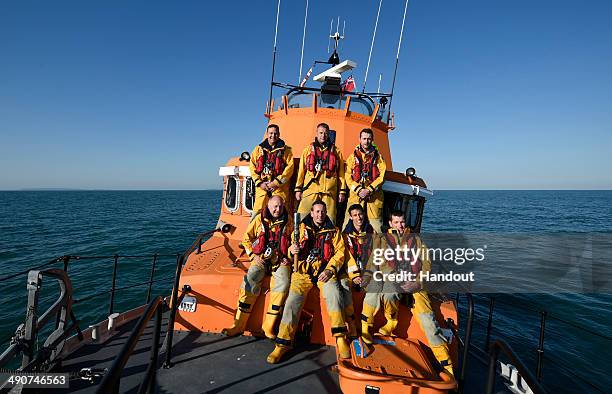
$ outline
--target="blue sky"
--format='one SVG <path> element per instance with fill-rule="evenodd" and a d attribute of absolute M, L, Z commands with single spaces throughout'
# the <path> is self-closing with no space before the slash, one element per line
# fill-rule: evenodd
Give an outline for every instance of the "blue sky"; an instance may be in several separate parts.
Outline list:
<path fill-rule="evenodd" d="M 160 2 L 4 1 L 0 5 L 0 189 L 41 188 L 179 189 L 221 188 L 216 167 L 243 150 L 250 150 L 260 139 L 266 122 L 263 114 L 268 92 L 276 3 L 272 1 L 242 2 Z M 394 101 L 397 129 L 390 135 L 395 169 L 414 166 L 433 189 L 612 189 L 612 2 L 591 0 L 587 2 L 551 1 L 410 1 Z M 340 15 L 348 23 L 342 55 L 359 63 L 354 75 L 361 90 L 378 1 L 341 1 L 333 3 L 311 0 L 305 52 L 305 71 L 313 59 L 326 59 L 330 18 Z M 278 47 L 277 80 L 297 83 L 305 1 L 282 0 Z M 384 0 L 367 86 L 375 90 L 379 73 L 383 73 L 383 90 L 389 89 L 404 1 Z"/>

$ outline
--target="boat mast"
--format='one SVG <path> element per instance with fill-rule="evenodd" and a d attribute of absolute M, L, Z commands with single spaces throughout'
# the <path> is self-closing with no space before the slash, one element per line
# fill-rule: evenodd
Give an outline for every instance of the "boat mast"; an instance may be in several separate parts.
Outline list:
<path fill-rule="evenodd" d="M 380 0 L 374 29 L 368 59 L 365 75 L 363 87 L 362 92 L 365 93 L 366 86 L 368 73 L 369 71 L 369 67 L 375 39 L 380 12 L 382 4 L 382 0 Z"/>
<path fill-rule="evenodd" d="M 274 81 L 275 67 L 275 63 L 277 47 L 277 38 L 279 18 L 281 0 L 278 0 L 276 19 L 275 31 L 274 40 L 273 54 L 272 73 L 270 87 L 268 105 L 267 115 L 270 115 L 272 108 L 272 94 Z"/>
<path fill-rule="evenodd" d="M 399 40 L 394 71 L 392 82 L 391 94 L 390 95 L 389 107 L 387 117 L 387 122 L 388 124 L 391 116 L 391 108 L 394 90 L 394 86 L 395 84 L 398 65 L 399 61 L 399 57 L 404 28 L 406 15 L 409 2 L 409 0 L 405 0 L 405 6 L 403 16 Z"/>

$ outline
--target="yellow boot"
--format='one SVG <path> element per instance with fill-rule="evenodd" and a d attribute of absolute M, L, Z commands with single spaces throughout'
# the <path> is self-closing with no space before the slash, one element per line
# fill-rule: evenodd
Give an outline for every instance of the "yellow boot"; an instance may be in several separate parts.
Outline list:
<path fill-rule="evenodd" d="M 238 309 L 236 313 L 234 322 L 232 326 L 228 328 L 224 328 L 221 333 L 230 337 L 239 335 L 243 333 L 246 327 L 250 313 L 243 312 L 242 310 Z"/>
<path fill-rule="evenodd" d="M 266 361 L 271 364 L 275 364 L 279 362 L 282 357 L 289 349 L 289 348 L 284 346 L 276 345 L 274 349 L 268 356 Z"/>
<path fill-rule="evenodd" d="M 397 326 L 398 322 L 399 321 L 395 320 L 389 319 L 385 325 L 381 327 L 380 326 L 379 333 L 382 335 L 389 336 L 393 336 L 393 332 Z"/>
<path fill-rule="evenodd" d="M 448 349 L 448 345 L 444 344 L 442 345 L 432 346 L 430 347 L 435 357 L 443 368 L 446 373 L 454 377 L 453 368 Z"/>
<path fill-rule="evenodd" d="M 272 340 L 276 339 L 276 335 L 274 331 L 276 321 L 278 317 L 278 315 L 273 315 L 269 313 L 267 313 L 263 323 L 262 328 L 266 337 Z"/>
<path fill-rule="evenodd" d="M 351 353 L 349 344 L 345 336 L 338 336 L 340 337 L 336 337 L 336 343 L 339 355 L 340 358 L 345 359 L 350 359 L 351 357 Z"/>
<path fill-rule="evenodd" d="M 371 326 L 366 322 L 362 320 L 361 331 L 361 337 L 364 343 L 371 345 L 373 342 L 373 338 L 369 330 Z"/>

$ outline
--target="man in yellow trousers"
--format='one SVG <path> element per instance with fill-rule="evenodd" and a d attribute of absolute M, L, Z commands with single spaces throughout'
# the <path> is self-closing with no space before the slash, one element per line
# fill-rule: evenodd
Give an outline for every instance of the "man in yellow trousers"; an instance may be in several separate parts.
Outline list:
<path fill-rule="evenodd" d="M 362 313 L 362 338 L 365 343 L 369 344 L 373 343 L 373 338 L 370 332 L 374 322 L 374 317 L 382 306 L 387 323 L 378 330 L 381 335 L 391 336 L 398 324 L 399 303 L 402 293 L 411 292 L 414 299 L 412 312 L 424 333 L 435 357 L 446 372 L 453 376 L 452 364 L 449 353 L 449 346 L 447 340 L 443 335 L 435 316 L 430 299 L 426 291 L 421 289 L 421 284 L 417 281 L 407 281 L 400 285 L 389 281 L 377 281 L 374 272 L 379 271 L 383 273 L 399 273 L 400 267 L 409 269 L 418 279 L 418 271 L 430 271 L 431 265 L 426 253 L 420 253 L 417 259 L 411 256 L 415 264 L 397 259 L 398 250 L 411 250 L 419 250 L 424 251 L 424 245 L 417 234 L 411 234 L 405 222 L 403 211 L 393 211 L 390 216 L 388 232 L 377 237 L 373 243 L 373 249 L 364 280 L 369 283 L 366 289 L 367 293 L 364 299 Z M 379 258 L 384 261 L 376 261 L 376 250 L 388 251 L 393 249 L 394 259 L 384 259 L 380 257 L 385 253 L 378 253 Z"/>
<path fill-rule="evenodd" d="M 230 337 L 242 334 L 245 329 L 253 306 L 261 290 L 261 284 L 265 276 L 271 274 L 269 307 L 262 328 L 267 338 L 275 339 L 274 329 L 277 318 L 281 315 L 283 306 L 289 290 L 291 273 L 291 263 L 288 258 L 288 249 L 291 242 L 292 226 L 292 221 L 285 208 L 282 198 L 278 196 L 273 196 L 268 200 L 267 208 L 253 219 L 245 232 L 242 244 L 251 259 L 251 264 L 245 276 L 239 292 L 238 307 L 236 313 L 234 323 L 231 327 L 225 328 L 222 332 Z"/>
<path fill-rule="evenodd" d="M 386 163 L 376 147 L 373 143 L 374 134 L 371 129 L 365 128 L 360 133 L 360 143 L 346 161 L 346 165 L 345 180 L 350 193 L 347 205 L 349 208 L 354 204 L 360 204 L 364 209 L 365 214 L 370 224 L 376 232 L 380 233 L 382 225 L 383 194 L 382 187 L 386 170 Z M 344 227 L 350 219 L 350 213 L 346 210 Z"/>
<path fill-rule="evenodd" d="M 297 271 L 292 274 L 291 283 L 281 321 L 274 351 L 268 356 L 267 361 L 272 364 L 277 363 L 292 345 L 302 308 L 310 290 L 315 286 L 319 288 L 326 303 L 327 311 L 330 319 L 332 334 L 336 339 L 339 357 L 345 359 L 351 357 L 350 349 L 347 338 L 347 329 L 344 317 L 343 304 L 337 276 L 344 263 L 344 256 L 345 252 L 343 240 L 339 230 L 335 227 L 327 215 L 325 203 L 319 200 L 312 204 L 310 214 L 305 217 L 300 225 L 300 234 L 299 245 L 293 244 L 290 249 L 291 254 L 297 255 L 299 260 Z"/>
<path fill-rule="evenodd" d="M 331 143 L 329 126 L 321 122 L 317 127 L 315 140 L 303 150 L 299 166 L 295 189 L 295 199 L 300 202 L 298 210 L 302 219 L 309 214 L 313 201 L 322 200 L 327 206 L 327 215 L 334 224 L 336 220 L 336 200 L 341 203 L 345 201 L 347 191 L 344 176 L 344 161 L 341 153 L 335 145 Z"/>
<path fill-rule="evenodd" d="M 251 175 L 256 187 L 255 198 L 251 218 L 254 218 L 262 209 L 265 205 L 268 198 L 275 195 L 282 197 L 284 202 L 288 204 L 289 192 L 289 182 L 294 170 L 293 154 L 291 149 L 280 137 L 280 129 L 276 124 L 271 124 L 267 126 L 266 137 L 252 152 L 249 166 Z"/>

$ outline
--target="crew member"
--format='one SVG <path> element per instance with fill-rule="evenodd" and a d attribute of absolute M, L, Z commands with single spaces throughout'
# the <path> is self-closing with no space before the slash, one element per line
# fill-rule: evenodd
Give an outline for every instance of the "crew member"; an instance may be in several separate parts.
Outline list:
<path fill-rule="evenodd" d="M 302 218 L 308 215 L 314 201 L 321 200 L 326 204 L 328 216 L 334 224 L 336 217 L 336 197 L 339 202 L 345 202 L 347 190 L 344 175 L 344 162 L 341 153 L 331 141 L 329 134 L 329 126 L 321 122 L 317 127 L 315 140 L 303 150 L 299 166 L 295 189 L 295 197 L 297 201 L 301 201 L 298 210 Z"/>
<path fill-rule="evenodd" d="M 420 253 L 419 258 L 415 264 L 405 260 L 403 253 L 401 261 L 396 254 L 397 246 L 403 251 L 405 246 L 410 250 L 425 250 L 423 244 L 418 235 L 410 233 L 410 229 L 406 227 L 403 211 L 393 211 L 389 221 L 390 231 L 377 238 L 373 244 L 373 248 L 394 249 L 394 258 L 388 260 L 377 266 L 373 262 L 372 254 L 368 263 L 368 271 L 364 280 L 369 281 L 367 288 L 367 293 L 364 299 L 362 313 L 362 338 L 365 343 L 370 344 L 374 341 L 370 332 L 373 325 L 375 313 L 383 306 L 386 324 L 379 329 L 379 334 L 391 336 L 398 323 L 399 302 L 401 297 L 401 293 L 412 293 L 413 299 L 412 314 L 416 319 L 425 334 L 432 352 L 446 372 L 453 375 L 448 343 L 441 331 L 433 310 L 429 296 L 418 281 L 407 281 L 400 285 L 391 281 L 378 282 L 370 277 L 372 271 L 377 270 L 387 273 L 398 273 L 400 267 L 409 270 L 417 276 L 421 270 L 425 272 L 430 270 L 431 265 L 426 253 Z M 409 253 L 411 260 L 413 255 Z"/>
<path fill-rule="evenodd" d="M 347 159 L 345 177 L 347 186 L 350 191 L 348 202 L 349 207 L 355 204 L 359 204 L 363 206 L 367 217 L 374 230 L 380 233 L 382 224 L 383 192 L 381 188 L 383 183 L 386 170 L 386 164 L 377 147 L 373 145 L 373 139 L 374 135 L 372 129 L 366 128 L 360 132 L 360 144 L 356 147 L 354 151 Z M 346 226 L 350 216 L 347 209 L 345 221 Z"/>
<path fill-rule="evenodd" d="M 265 205 L 267 199 L 274 195 L 280 195 L 287 204 L 289 195 L 289 182 L 294 170 L 294 166 L 292 150 L 280 137 L 280 130 L 278 126 L 274 124 L 270 124 L 267 128 L 266 137 L 252 152 L 249 166 L 251 175 L 256 187 L 255 200 L 251 216 L 252 219 L 260 212 Z"/>
<path fill-rule="evenodd" d="M 299 245 L 293 244 L 290 248 L 291 254 L 298 256 L 298 262 L 297 272 L 293 273 L 288 297 L 286 302 L 281 321 L 274 351 L 268 356 L 267 361 L 273 364 L 279 361 L 292 344 L 302 308 L 309 292 L 314 286 L 318 286 L 325 301 L 331 324 L 332 334 L 335 338 L 340 358 L 350 358 L 351 354 L 346 336 L 347 332 L 340 292 L 338 284 L 338 274 L 344 263 L 344 244 L 340 232 L 333 224 L 327 215 L 325 202 L 318 200 L 312 204 L 310 214 L 303 219 L 300 225 L 300 234 Z"/>
<path fill-rule="evenodd" d="M 275 339 L 274 329 L 277 318 L 281 315 L 283 306 L 289 290 L 291 271 L 291 264 L 287 256 L 292 234 L 292 221 L 285 208 L 281 196 L 275 195 L 270 198 L 266 209 L 251 221 L 244 236 L 242 244 L 247 254 L 251 259 L 251 264 L 244 278 L 239 292 L 238 305 L 233 326 L 221 331 L 228 336 L 235 336 L 244 332 L 253 305 L 260 293 L 262 282 L 265 276 L 271 274 L 269 307 L 262 328 L 267 338 Z"/>
<path fill-rule="evenodd" d="M 364 272 L 371 252 L 374 231 L 372 227 L 368 222 L 362 206 L 358 204 L 353 204 L 348 208 L 349 218 L 343 232 L 343 236 L 346 249 L 345 259 L 346 263 L 340 276 L 340 282 L 344 305 L 345 318 L 349 328 L 349 337 L 356 337 L 356 329 L 354 316 L 354 312 L 351 287 L 361 291 L 363 283 L 362 273 Z"/>

